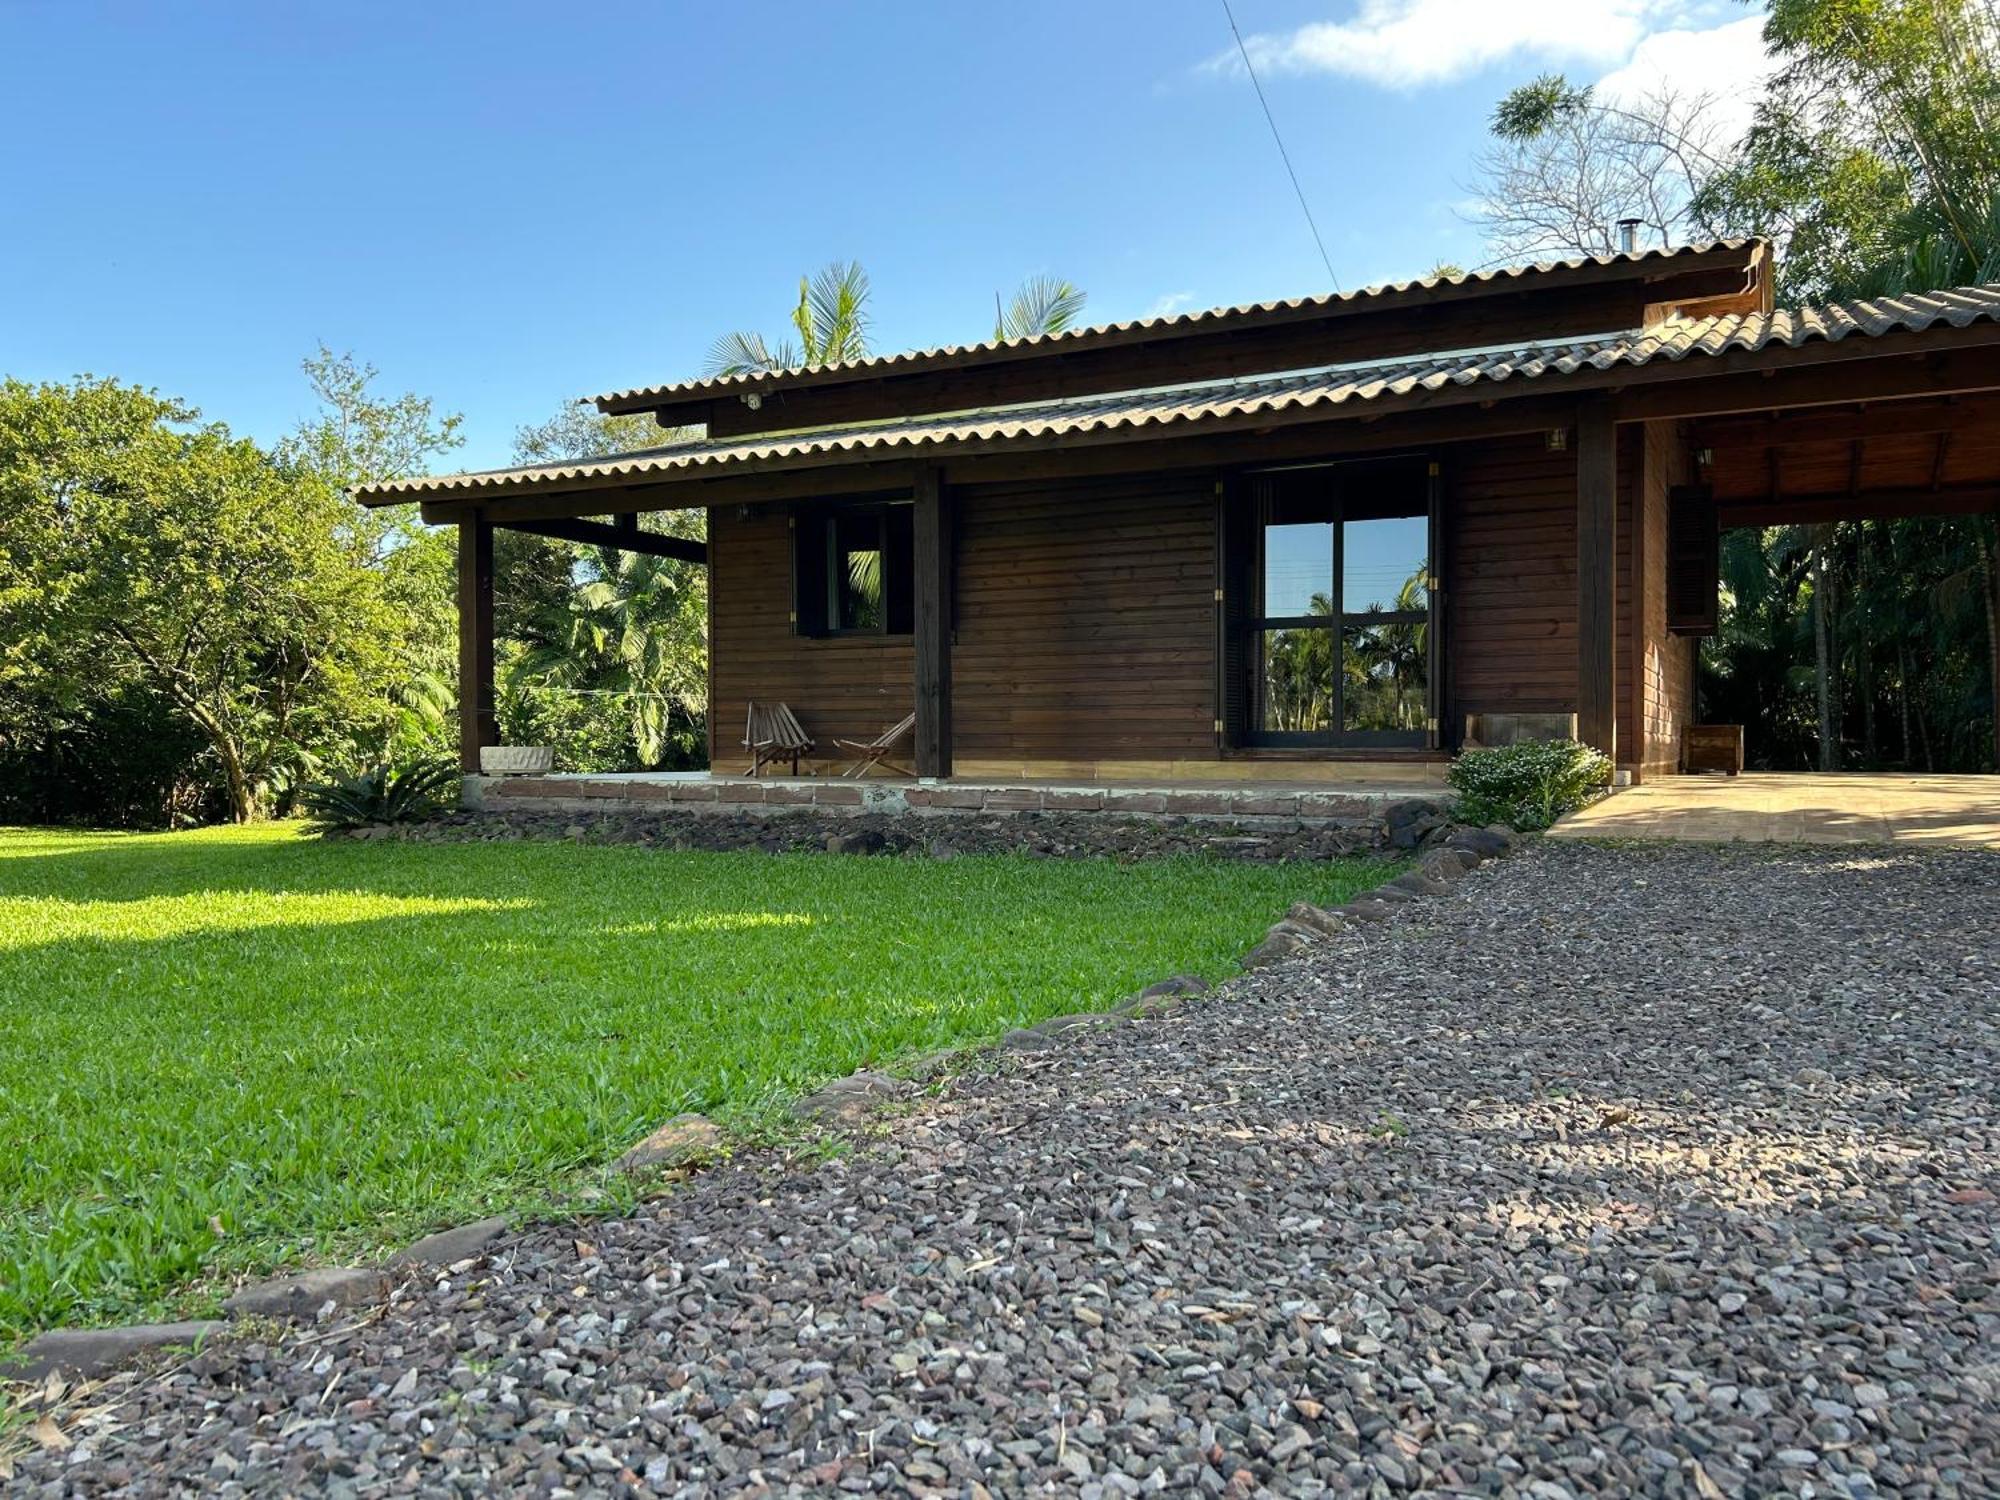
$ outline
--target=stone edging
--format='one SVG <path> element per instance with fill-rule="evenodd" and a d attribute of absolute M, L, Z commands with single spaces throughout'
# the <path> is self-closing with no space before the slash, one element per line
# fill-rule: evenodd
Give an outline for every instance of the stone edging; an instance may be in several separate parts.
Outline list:
<path fill-rule="evenodd" d="M 507 1219 L 496 1216 L 425 1236 L 378 1266 L 316 1268 L 250 1283 L 223 1302 L 226 1318 L 91 1329 L 55 1329 L 40 1333 L 0 1366 L 0 1382 L 36 1382 L 53 1375 L 85 1380 L 99 1379 L 144 1353 L 199 1344 L 241 1319 L 322 1320 L 344 1310 L 382 1303 L 406 1275 L 465 1271 L 510 1229 Z M 1274 963 L 1360 922 L 1383 922 L 1405 903 L 1445 893 L 1472 868 L 1510 852 L 1518 837 L 1507 829 L 1457 828 L 1436 843 L 1415 868 L 1330 910 L 1300 900 L 1241 961 L 1246 971 Z M 1150 986 L 1106 1011 L 1063 1015 L 1008 1032 L 994 1046 L 999 1052 L 1024 1053 L 1050 1050 L 1064 1034 L 1162 1015 L 1212 988 L 1197 976 L 1178 975 Z M 865 1069 L 825 1085 L 792 1106 L 799 1121 L 842 1132 L 862 1127 L 878 1106 L 922 1092 L 917 1082 Z M 719 1126 L 698 1113 L 672 1117 L 615 1161 L 618 1168 L 633 1173 L 704 1164 L 722 1154 L 725 1142 Z"/>

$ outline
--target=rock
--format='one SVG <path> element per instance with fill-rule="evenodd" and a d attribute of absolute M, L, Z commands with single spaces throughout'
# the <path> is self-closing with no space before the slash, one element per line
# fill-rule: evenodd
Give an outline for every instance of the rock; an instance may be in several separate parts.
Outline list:
<path fill-rule="evenodd" d="M 1443 881 L 1429 876 L 1417 869 L 1404 873 L 1388 883 L 1391 888 L 1406 891 L 1415 896 L 1433 896 L 1446 894 L 1450 887 Z"/>
<path fill-rule="evenodd" d="M 1054 1039 L 1036 1030 L 1025 1028 L 1016 1028 L 1004 1034 L 997 1045 L 1003 1050 L 1013 1052 L 1037 1052 L 1049 1050 L 1054 1044 Z"/>
<path fill-rule="evenodd" d="M 824 847 L 829 854 L 872 855 L 881 853 L 887 848 L 888 840 L 882 832 L 871 828 L 862 828 L 847 832 L 831 834 L 826 838 Z"/>
<path fill-rule="evenodd" d="M 1463 849 L 1443 848 L 1435 851 L 1423 859 L 1418 868 L 1420 873 L 1431 879 L 1453 885 L 1480 862 L 1477 856 Z"/>
<path fill-rule="evenodd" d="M 1287 922 L 1295 926 L 1309 929 L 1323 936 L 1332 936 L 1344 930 L 1347 921 L 1341 916 L 1305 901 L 1298 901 L 1290 907 L 1287 914 Z"/>
<path fill-rule="evenodd" d="M 941 838 L 935 838 L 929 842 L 928 851 L 931 858 L 938 860 L 950 860 L 958 857 L 959 851 L 951 841 Z"/>
<path fill-rule="evenodd" d="M 1444 847 L 1472 854 L 1481 861 L 1499 858 L 1508 852 L 1511 845 L 1509 841 L 1488 828 L 1457 828 L 1445 838 Z"/>
<path fill-rule="evenodd" d="M 333 1267 L 319 1268 L 251 1283 L 223 1302 L 224 1310 L 234 1317 L 257 1316 L 284 1319 L 313 1319 L 329 1304 L 338 1309 L 365 1305 L 386 1299 L 391 1278 L 381 1268 Z"/>
<path fill-rule="evenodd" d="M 793 1107 L 794 1116 L 829 1126 L 852 1127 L 862 1122 L 877 1103 L 917 1092 L 914 1084 L 888 1075 L 864 1070 L 833 1082 L 800 1100 Z"/>
<path fill-rule="evenodd" d="M 693 1164 L 715 1158 L 723 1150 L 724 1140 L 721 1128 L 702 1114 L 689 1112 L 674 1116 L 617 1159 L 616 1166 L 630 1174 L 658 1168 Z"/>
<path fill-rule="evenodd" d="M 1071 1013 L 1047 1019 L 1038 1023 L 1030 1029 L 1050 1038 L 1060 1037 L 1068 1032 L 1114 1024 L 1114 1013 Z"/>
<path fill-rule="evenodd" d="M 505 1216 L 495 1216 L 434 1233 L 416 1241 L 393 1257 L 389 1263 L 391 1269 L 412 1268 L 444 1269 L 482 1254 L 508 1231 L 509 1223 Z"/>
<path fill-rule="evenodd" d="M 1375 899 L 1372 892 L 1332 909 L 1337 913 L 1352 920 L 1373 923 L 1388 920 L 1401 902 Z"/>
<path fill-rule="evenodd" d="M 1305 941 L 1293 932 L 1275 932 L 1245 955 L 1240 963 L 1245 970 L 1254 970 L 1290 957 L 1306 946 Z"/>
<path fill-rule="evenodd" d="M 1391 881 L 1363 893 L 1355 900 L 1369 900 L 1392 905 L 1406 904 L 1417 899 L 1417 895 L 1396 881 Z"/>
<path fill-rule="evenodd" d="M 1168 996 L 1189 996 L 1207 994 L 1211 988 L 1208 982 L 1196 975 L 1182 974 L 1157 982 L 1141 991 L 1138 998 L 1145 999 Z"/>
<path fill-rule="evenodd" d="M 0 1364 L 0 1381 L 38 1382 L 54 1374 L 71 1379 L 91 1380 L 106 1375 L 147 1352 L 197 1344 L 229 1326 L 221 1320 L 196 1320 L 100 1329 L 53 1330 L 38 1335 Z"/>

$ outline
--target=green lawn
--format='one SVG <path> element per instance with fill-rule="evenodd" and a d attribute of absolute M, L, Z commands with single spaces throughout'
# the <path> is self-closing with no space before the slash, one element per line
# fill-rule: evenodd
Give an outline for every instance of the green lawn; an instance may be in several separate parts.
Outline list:
<path fill-rule="evenodd" d="M 230 1273 L 315 1255 L 356 1254 L 489 1211 L 557 1206 L 603 1176 L 597 1169 L 662 1118 L 690 1108 L 750 1127 L 824 1079 L 1067 1011 L 1099 1008 L 1172 971 L 1220 977 L 1294 898 L 1332 902 L 1382 877 L 1380 863 L 1276 867 L 1183 859 L 1135 864 L 968 857 L 946 862 L 805 855 L 675 853 L 544 843 L 418 845 L 316 841 L 292 825 L 160 835 L 0 829 L 0 1345 L 35 1327 L 199 1307 Z"/>

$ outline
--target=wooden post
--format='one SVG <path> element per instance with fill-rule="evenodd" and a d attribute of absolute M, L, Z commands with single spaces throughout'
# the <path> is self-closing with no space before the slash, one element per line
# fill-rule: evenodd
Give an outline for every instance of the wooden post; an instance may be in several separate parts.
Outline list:
<path fill-rule="evenodd" d="M 952 774 L 951 607 L 951 507 L 937 468 L 920 468 L 914 486 L 913 548 L 914 554 L 914 645 L 915 711 L 914 752 L 917 774 L 924 777 L 948 777 Z"/>
<path fill-rule="evenodd" d="M 1616 700 L 1617 428 L 1608 398 L 1589 397 L 1579 406 L 1577 426 L 1578 644 L 1578 734 L 1580 741 L 1616 759 Z"/>
<path fill-rule="evenodd" d="M 479 773 L 481 747 L 499 742 L 494 681 L 494 593 L 493 526 L 480 514 L 458 524 L 458 569 L 460 760 L 462 772 Z"/>

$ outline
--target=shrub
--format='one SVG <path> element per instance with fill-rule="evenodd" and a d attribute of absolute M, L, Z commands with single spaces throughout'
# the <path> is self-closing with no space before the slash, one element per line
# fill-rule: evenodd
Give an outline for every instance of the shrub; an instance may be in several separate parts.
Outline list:
<path fill-rule="evenodd" d="M 456 767 L 444 760 L 429 759 L 374 766 L 335 781 L 310 784 L 301 790 L 300 801 L 315 823 L 327 828 L 346 829 L 365 825 L 411 821 L 436 809 L 442 791 L 458 775 Z"/>
<path fill-rule="evenodd" d="M 1458 816 L 1465 821 L 1482 824 L 1500 822 L 1521 830 L 1545 829 L 1566 813 L 1586 803 L 1611 780 L 1612 764 L 1604 754 L 1569 739 L 1465 751 L 1451 765 L 1447 781 L 1458 794 Z"/>

